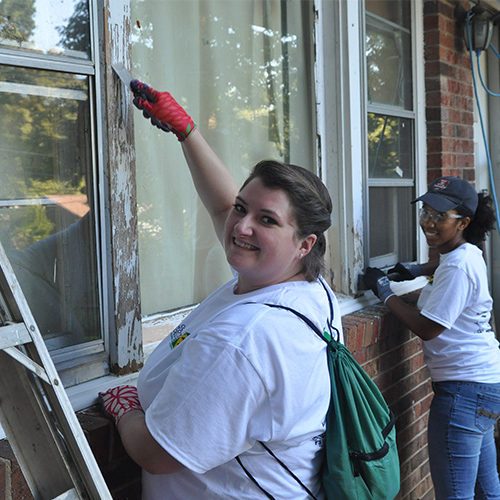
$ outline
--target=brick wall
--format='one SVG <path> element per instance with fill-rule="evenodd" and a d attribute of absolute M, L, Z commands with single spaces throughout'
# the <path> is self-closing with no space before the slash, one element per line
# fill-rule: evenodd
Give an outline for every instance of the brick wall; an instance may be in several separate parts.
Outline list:
<path fill-rule="evenodd" d="M 468 2 L 449 0 L 425 0 L 424 5 L 424 41 L 427 137 L 427 172 L 428 182 L 442 175 L 455 175 L 472 182 L 475 180 L 473 126 L 473 88 L 469 53 L 463 40 L 463 17 L 468 7 Z"/>
<path fill-rule="evenodd" d="M 347 346 L 361 365 L 377 384 L 396 417 L 397 441 L 400 459 L 401 477 L 401 489 L 397 500 L 409 499 L 432 500 L 434 495 L 430 474 L 426 445 L 428 440 L 426 434 L 428 413 L 432 396 L 429 374 L 424 362 L 421 347 L 421 340 L 398 322 L 383 305 L 376 305 L 343 317 L 344 334 Z M 406 297 L 408 301 L 415 303 L 416 295 Z"/>

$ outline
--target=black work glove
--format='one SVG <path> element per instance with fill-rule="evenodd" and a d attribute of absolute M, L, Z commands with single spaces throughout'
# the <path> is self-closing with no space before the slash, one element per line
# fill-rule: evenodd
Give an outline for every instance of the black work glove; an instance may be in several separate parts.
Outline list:
<path fill-rule="evenodd" d="M 381 270 L 377 268 L 367 267 L 363 279 L 366 287 L 371 290 L 379 299 L 385 303 L 389 297 L 395 295 L 390 286 L 390 282 L 386 274 Z"/>
<path fill-rule="evenodd" d="M 425 275 L 425 272 L 420 264 L 410 263 L 397 263 L 394 267 L 388 270 L 387 274 L 391 276 L 391 281 L 401 281 L 412 280 L 419 276 Z"/>

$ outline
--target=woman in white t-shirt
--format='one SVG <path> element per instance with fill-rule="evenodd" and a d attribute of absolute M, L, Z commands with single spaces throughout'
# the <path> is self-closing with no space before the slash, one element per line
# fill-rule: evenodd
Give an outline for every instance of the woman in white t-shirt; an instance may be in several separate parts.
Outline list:
<path fill-rule="evenodd" d="M 318 177 L 303 168 L 274 161 L 260 161 L 239 191 L 228 171 L 204 140 L 191 119 L 168 92 L 158 92 L 135 80 L 131 85 L 135 95 L 134 103 L 158 128 L 175 133 L 180 141 L 198 193 L 212 218 L 216 232 L 236 277 L 210 295 L 153 352 L 140 374 L 137 389 L 128 386 L 115 388 L 100 395 L 105 411 L 113 417 L 127 452 L 143 469 L 143 499 L 255 499 L 264 497 L 287 499 L 323 498 L 320 479 L 326 415 L 330 398 L 330 381 L 326 359 L 326 343 L 293 313 L 266 305 L 271 304 L 293 308 L 309 318 L 323 331 L 329 331 L 341 337 L 340 315 L 336 299 L 320 275 L 325 248 L 325 232 L 330 225 L 331 201 L 327 190 Z M 267 445 L 301 481 L 294 480 L 266 450 L 262 443 Z"/>
<path fill-rule="evenodd" d="M 433 275 L 422 291 L 416 308 L 406 303 L 392 292 L 388 276 L 379 269 L 367 268 L 364 281 L 397 317 L 422 339 L 424 355 L 432 379 L 434 395 L 430 411 L 428 427 L 428 445 L 431 473 L 437 500 L 452 499 L 473 499 L 476 491 L 476 498 L 500 500 L 500 488 L 493 428 L 500 415 L 500 354 L 499 343 L 490 324 L 492 305 L 485 262 L 481 248 L 487 233 L 494 227 L 495 219 L 491 198 L 483 193 L 478 194 L 469 183 L 459 178 L 450 176 L 437 179 L 429 186 L 429 191 L 414 201 L 422 201 L 424 206 L 420 210 L 420 224 L 430 248 L 439 253 L 439 261 L 421 265 L 417 264 L 399 263 L 387 273 L 395 281 L 414 278 L 421 275 Z"/>

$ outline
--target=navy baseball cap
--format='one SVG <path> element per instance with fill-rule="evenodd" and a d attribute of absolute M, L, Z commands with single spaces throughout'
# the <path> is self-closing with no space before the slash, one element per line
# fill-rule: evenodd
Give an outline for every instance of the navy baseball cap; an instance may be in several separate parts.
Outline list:
<path fill-rule="evenodd" d="M 429 185 L 428 190 L 425 194 L 412 201 L 413 204 L 418 201 L 422 201 L 438 212 L 444 212 L 461 206 L 467 209 L 474 216 L 478 203 L 478 195 L 474 188 L 466 181 L 458 177 L 444 176 L 435 180 Z"/>

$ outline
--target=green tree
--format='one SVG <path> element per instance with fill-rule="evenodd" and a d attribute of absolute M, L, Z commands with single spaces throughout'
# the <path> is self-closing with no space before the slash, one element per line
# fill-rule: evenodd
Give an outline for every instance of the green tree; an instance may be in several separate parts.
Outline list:
<path fill-rule="evenodd" d="M 22 42 L 26 42 L 30 40 L 34 30 L 35 26 L 34 16 L 35 12 L 35 0 L 0 0 L 0 43 L 4 40 L 14 41 L 20 45 Z"/>
<path fill-rule="evenodd" d="M 88 0 L 81 0 L 75 7 L 74 13 L 69 19 L 67 24 L 56 28 L 58 32 L 61 36 L 60 45 L 68 49 L 88 53 L 90 45 L 90 20 L 88 4 Z"/>

